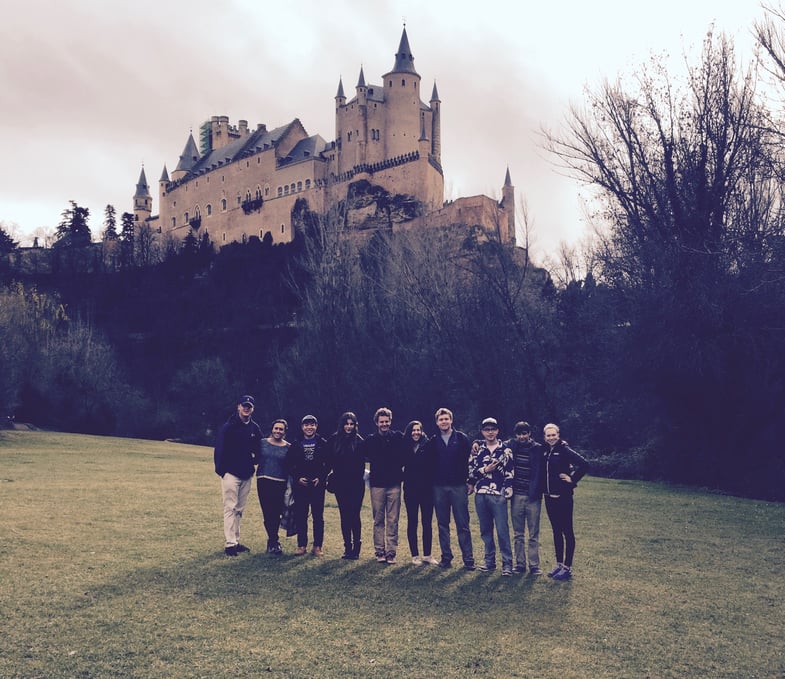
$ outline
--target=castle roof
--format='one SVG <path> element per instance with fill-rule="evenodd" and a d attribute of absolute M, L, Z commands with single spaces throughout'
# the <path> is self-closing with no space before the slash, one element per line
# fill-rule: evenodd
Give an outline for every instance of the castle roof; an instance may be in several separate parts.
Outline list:
<path fill-rule="evenodd" d="M 189 133 L 189 137 L 182 153 L 175 171 L 191 171 L 200 159 L 200 155 L 192 133 Z"/>
<path fill-rule="evenodd" d="M 338 90 L 336 96 L 336 98 L 345 98 L 344 90 L 342 80 L 343 79 L 339 77 L 339 81 Z"/>
<path fill-rule="evenodd" d="M 220 148 L 214 149 L 198 160 L 190 170 L 190 176 L 206 173 L 219 167 L 270 148 L 275 148 L 280 140 L 289 132 L 298 128 L 304 132 L 300 120 L 296 119 L 287 124 L 268 131 L 263 125 L 246 136 L 234 140 Z M 281 162 L 291 162 L 319 155 L 326 147 L 326 143 L 319 135 L 315 135 L 299 141 Z"/>
<path fill-rule="evenodd" d="M 160 178 L 159 181 L 165 182 L 169 182 L 169 177 L 167 169 L 166 164 L 164 164 L 163 170 Z"/>
<path fill-rule="evenodd" d="M 149 190 L 149 186 L 147 182 L 145 173 L 142 167 L 139 179 L 136 186 L 136 196 L 150 196 Z"/>
<path fill-rule="evenodd" d="M 410 73 L 419 76 L 414 67 L 414 58 L 411 52 L 405 27 L 404 26 L 398 50 L 393 68 L 389 73 Z"/>
<path fill-rule="evenodd" d="M 437 89 L 436 81 L 434 79 L 434 83 L 431 97 L 431 101 L 440 101 Z"/>
<path fill-rule="evenodd" d="M 361 65 L 357 87 L 366 87 L 366 86 L 363 69 Z"/>

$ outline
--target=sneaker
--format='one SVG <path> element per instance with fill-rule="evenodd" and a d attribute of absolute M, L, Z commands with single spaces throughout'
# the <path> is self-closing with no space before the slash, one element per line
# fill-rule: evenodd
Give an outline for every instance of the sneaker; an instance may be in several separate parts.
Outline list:
<path fill-rule="evenodd" d="M 420 556 L 413 556 L 412 559 L 412 564 L 415 565 L 422 565 L 423 561 Z"/>
<path fill-rule="evenodd" d="M 562 564 L 558 564 L 546 575 L 551 578 L 552 578 L 563 569 L 563 565 Z"/>
<path fill-rule="evenodd" d="M 563 581 L 571 579 L 572 575 L 571 568 L 564 566 L 560 571 L 553 576 L 553 580 Z"/>
<path fill-rule="evenodd" d="M 519 574 L 526 573 L 526 568 L 525 564 L 523 565 L 518 564 L 513 568 L 514 572 Z"/>
<path fill-rule="evenodd" d="M 468 571 L 475 571 L 476 567 L 474 563 L 472 562 L 467 562 L 469 563 L 464 563 L 464 569 Z"/>
<path fill-rule="evenodd" d="M 451 561 L 443 558 L 436 564 L 439 568 L 448 569 L 452 567 Z"/>
<path fill-rule="evenodd" d="M 539 567 L 532 567 L 530 570 L 530 575 L 535 576 L 540 576 L 544 573 L 543 572 Z"/>
<path fill-rule="evenodd" d="M 513 575 L 513 570 L 510 568 L 506 568 L 502 570 L 502 576 L 507 577 L 509 577 Z"/>
<path fill-rule="evenodd" d="M 496 570 L 496 566 L 495 565 L 485 564 L 481 564 L 478 568 L 479 571 L 484 572 L 491 572 Z"/>
<path fill-rule="evenodd" d="M 227 546 L 224 550 L 224 554 L 227 556 L 236 557 L 237 555 L 237 547 L 235 546 Z"/>
<path fill-rule="evenodd" d="M 238 543 L 235 548 L 237 553 L 250 552 L 250 549 L 246 546 Z"/>
<path fill-rule="evenodd" d="M 282 554 L 282 547 L 279 543 L 275 543 L 268 546 L 267 551 L 268 554 L 278 555 Z"/>
<path fill-rule="evenodd" d="M 386 557 L 386 563 L 389 564 L 393 565 L 397 563 L 395 553 L 389 553 Z"/>
<path fill-rule="evenodd" d="M 439 563 L 433 556 L 427 555 L 429 556 L 424 556 L 422 559 L 423 564 L 436 565 L 440 564 Z"/>
<path fill-rule="evenodd" d="M 298 546 L 294 553 L 295 556 L 305 555 L 307 551 L 307 547 L 305 546 Z"/>
<path fill-rule="evenodd" d="M 314 546 L 311 552 L 313 556 L 322 557 L 324 556 L 324 553 L 321 547 L 315 546 Z"/>
<path fill-rule="evenodd" d="M 376 554 L 375 558 L 378 563 L 386 563 L 387 560 L 385 555 L 383 554 Z"/>

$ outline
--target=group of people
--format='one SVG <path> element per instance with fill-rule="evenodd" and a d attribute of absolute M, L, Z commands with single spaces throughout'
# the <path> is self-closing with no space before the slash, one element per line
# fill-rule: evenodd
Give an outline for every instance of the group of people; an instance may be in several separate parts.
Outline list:
<path fill-rule="evenodd" d="M 254 475 L 267 538 L 267 552 L 276 556 L 283 552 L 279 537 L 287 495 L 291 491 L 297 536 L 296 556 L 308 553 L 308 518 L 312 527 L 311 554 L 323 557 L 325 491 L 333 492 L 338 504 L 345 559 L 359 560 L 361 549 L 361 512 L 366 486 L 366 463 L 373 519 L 373 548 L 376 561 L 395 565 L 398 551 L 398 530 L 402 495 L 407 511 L 407 540 L 413 563 L 452 568 L 451 524 L 453 520 L 464 569 L 476 570 L 469 519 L 469 498 L 473 493 L 485 557 L 478 570 L 488 572 L 497 568 L 497 541 L 503 576 L 521 573 L 541 574 L 539 551 L 539 525 L 543 497 L 553 531 L 556 565 L 547 575 L 556 580 L 570 580 L 575 549 L 573 522 L 573 490 L 589 468 L 587 461 L 564 442 L 555 423 L 544 426 L 544 445 L 534 441 L 529 423 L 517 422 L 512 439 L 502 442 L 498 422 L 492 416 L 481 421 L 481 440 L 473 441 L 453 427 L 453 413 L 445 407 L 435 411 L 436 434 L 429 438 L 421 421 L 411 421 L 403 432 L 392 429 L 392 411 L 380 407 L 373 416 L 376 431 L 364 438 L 359 434 L 357 417 L 351 411 L 341 415 L 336 431 L 325 439 L 318 434 L 318 419 L 310 414 L 301 419 L 301 435 L 291 443 L 286 440 L 288 425 L 284 419 L 275 420 L 266 439 L 252 416 L 255 404 L 252 395 L 239 398 L 236 411 L 218 432 L 214 455 L 215 472 L 221 477 L 226 555 L 233 556 L 250 550 L 240 542 L 240 523 Z M 432 526 L 435 512 L 441 558 L 434 558 Z M 510 540 L 509 518 L 514 536 Z M 422 554 L 418 534 L 421 528 Z"/>

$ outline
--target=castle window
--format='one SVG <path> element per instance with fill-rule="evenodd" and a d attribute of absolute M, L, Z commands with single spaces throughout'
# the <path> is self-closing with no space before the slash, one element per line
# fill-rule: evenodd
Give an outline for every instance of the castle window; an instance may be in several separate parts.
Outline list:
<path fill-rule="evenodd" d="M 222 241 L 225 242 L 226 242 L 227 239 L 225 231 L 222 235 Z"/>
<path fill-rule="evenodd" d="M 281 197 L 283 194 L 282 186 L 281 188 L 280 185 L 277 189 L 277 197 Z"/>
<path fill-rule="evenodd" d="M 186 225 L 189 221 L 189 214 L 190 213 L 186 212 L 184 214 L 184 222 Z"/>
<path fill-rule="evenodd" d="M 347 134 L 347 142 L 351 142 L 352 138 L 352 134 L 353 134 L 350 130 Z"/>
<path fill-rule="evenodd" d="M 281 224 L 281 234 L 284 234 L 285 232 L 285 225 L 283 224 Z"/>
<path fill-rule="evenodd" d="M 238 194 L 236 198 L 236 201 L 238 206 L 241 205 L 242 201 L 240 194 Z"/>
<path fill-rule="evenodd" d="M 287 195 L 289 194 L 289 185 L 286 185 L 284 188 L 284 194 Z"/>
<path fill-rule="evenodd" d="M 311 181 L 310 179 L 306 179 L 305 184 L 305 189 L 307 190 L 311 188 Z"/>
<path fill-rule="evenodd" d="M 261 200 L 262 196 L 261 188 L 257 186 L 255 194 L 256 201 Z"/>
<path fill-rule="evenodd" d="M 260 239 L 263 238 L 263 229 L 260 229 L 259 232 L 259 237 Z"/>
<path fill-rule="evenodd" d="M 201 217 L 201 212 L 199 207 L 198 205 L 195 209 L 195 217 Z"/>
<path fill-rule="evenodd" d="M 171 224 L 172 228 L 175 228 L 176 226 L 176 219 L 177 218 L 173 217 L 171 219 Z"/>
<path fill-rule="evenodd" d="M 206 207 L 207 214 L 209 217 L 212 213 L 212 208 L 211 204 L 207 204 Z"/>
<path fill-rule="evenodd" d="M 402 87 L 405 87 L 406 86 L 406 82 L 405 79 L 402 79 L 401 81 Z"/>
<path fill-rule="evenodd" d="M 298 181 L 297 184 L 297 192 L 301 192 L 302 190 L 302 181 Z"/>
<path fill-rule="evenodd" d="M 291 193 L 295 193 L 295 183 L 292 183 L 290 187 Z"/>
<path fill-rule="evenodd" d="M 246 167 L 249 168 L 250 166 L 250 161 L 246 161 Z"/>
<path fill-rule="evenodd" d="M 226 211 L 227 207 L 227 202 L 225 198 L 221 200 L 221 209 L 222 211 Z"/>
<path fill-rule="evenodd" d="M 264 194 L 265 196 L 269 196 L 270 188 L 270 187 L 266 185 L 265 187 Z"/>

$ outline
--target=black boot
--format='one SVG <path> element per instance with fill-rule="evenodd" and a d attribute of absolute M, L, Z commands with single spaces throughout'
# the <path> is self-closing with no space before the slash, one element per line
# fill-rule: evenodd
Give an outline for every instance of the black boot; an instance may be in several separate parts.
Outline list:
<path fill-rule="evenodd" d="M 354 543 L 350 558 L 352 560 L 358 560 L 359 558 L 362 542 Z"/>
<path fill-rule="evenodd" d="M 352 559 L 353 557 L 353 546 L 349 543 L 345 543 L 345 549 L 343 554 L 341 558 L 344 559 Z"/>

